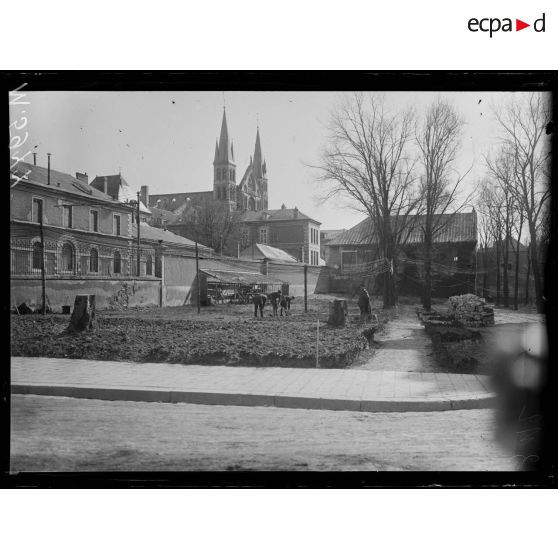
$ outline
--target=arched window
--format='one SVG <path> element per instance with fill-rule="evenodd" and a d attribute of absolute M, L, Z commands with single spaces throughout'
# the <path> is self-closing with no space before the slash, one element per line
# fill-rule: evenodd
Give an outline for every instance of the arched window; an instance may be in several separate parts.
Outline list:
<path fill-rule="evenodd" d="M 73 272 L 75 267 L 75 263 L 74 250 L 73 246 L 69 243 L 64 243 L 62 247 L 62 255 L 61 270 L 64 272 Z"/>
<path fill-rule="evenodd" d="M 89 265 L 89 270 L 91 273 L 95 273 L 99 271 L 99 259 L 98 250 L 94 248 L 92 248 L 90 252 Z"/>
<path fill-rule="evenodd" d="M 119 251 L 115 251 L 114 253 L 113 260 L 113 271 L 116 275 L 121 273 L 121 255 Z"/>
<path fill-rule="evenodd" d="M 32 265 L 33 269 L 42 269 L 42 244 L 40 241 L 36 241 L 33 243 L 32 258 Z"/>
<path fill-rule="evenodd" d="M 152 256 L 149 254 L 148 253 L 146 260 L 146 275 L 152 275 L 153 273 L 153 265 Z"/>

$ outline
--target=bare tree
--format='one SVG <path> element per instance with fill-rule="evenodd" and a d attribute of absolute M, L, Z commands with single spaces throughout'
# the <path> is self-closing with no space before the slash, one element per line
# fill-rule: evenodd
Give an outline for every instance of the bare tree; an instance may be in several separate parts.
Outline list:
<path fill-rule="evenodd" d="M 517 232 L 518 221 L 522 221 L 517 199 L 514 193 L 514 171 L 515 163 L 514 156 L 505 145 L 495 158 L 486 157 L 486 162 L 489 175 L 494 182 L 493 193 L 495 208 L 495 216 L 499 221 L 502 234 L 498 240 L 500 244 L 499 251 L 502 257 L 503 274 L 503 306 L 508 307 L 510 298 L 509 277 L 510 261 L 509 263 L 510 247 L 516 254 L 516 269 L 517 267 L 517 256 L 519 247 L 514 248 L 513 232 Z"/>
<path fill-rule="evenodd" d="M 453 166 L 458 152 L 463 123 L 454 109 L 447 101 L 438 100 L 428 108 L 424 119 L 416 133 L 416 142 L 419 148 L 422 173 L 420 180 L 420 195 L 423 218 L 420 225 L 423 234 L 424 266 L 423 306 L 427 310 L 431 310 L 433 244 L 435 239 L 450 222 L 447 216 L 448 211 L 457 212 L 468 203 L 468 199 L 458 202 L 459 188 L 464 176 L 453 176 Z"/>
<path fill-rule="evenodd" d="M 489 269 L 488 260 L 488 250 L 491 248 L 495 254 L 496 274 L 496 304 L 499 305 L 501 301 L 501 275 L 502 241 L 504 234 L 504 229 L 500 207 L 501 202 L 500 197 L 501 192 L 496 184 L 487 177 L 479 185 L 478 201 L 477 203 L 481 217 L 482 236 L 485 244 L 484 257 L 484 264 L 485 280 L 484 289 L 486 293 L 486 280 Z"/>
<path fill-rule="evenodd" d="M 218 201 L 209 200 L 203 202 L 199 205 L 188 209 L 188 213 L 184 216 L 186 235 L 221 254 L 227 249 L 227 243 L 232 236 L 239 222 L 239 213 L 229 210 L 228 206 Z"/>
<path fill-rule="evenodd" d="M 513 180 L 510 185 L 511 191 L 523 213 L 529 234 L 530 244 L 530 259 L 535 287 L 535 299 L 538 312 L 543 312 L 543 287 L 538 235 L 545 212 L 545 207 L 550 196 L 549 176 L 550 149 L 548 140 L 545 135 L 545 128 L 550 119 L 550 107 L 541 93 L 531 93 L 526 97 L 513 100 L 502 109 L 496 109 L 495 114 L 501 128 L 504 147 L 513 159 Z"/>
<path fill-rule="evenodd" d="M 382 98 L 372 95 L 355 94 L 341 106 L 332 112 L 329 129 L 330 137 L 328 146 L 324 149 L 320 163 L 317 167 L 320 171 L 320 179 L 326 182 L 330 188 L 328 195 L 343 195 L 353 199 L 371 219 L 380 254 L 386 261 L 387 269 L 384 273 L 383 303 L 386 308 L 395 305 L 397 299 L 395 279 L 397 267 L 397 256 L 401 246 L 407 241 L 409 234 L 409 215 L 416 209 L 418 199 L 414 191 L 413 169 L 415 161 L 409 157 L 408 149 L 414 125 L 414 114 L 410 111 L 392 114 L 386 110 Z"/>

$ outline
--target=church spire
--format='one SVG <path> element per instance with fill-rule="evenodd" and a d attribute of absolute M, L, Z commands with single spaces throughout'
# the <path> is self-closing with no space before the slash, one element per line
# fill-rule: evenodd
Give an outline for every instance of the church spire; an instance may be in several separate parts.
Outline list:
<path fill-rule="evenodd" d="M 253 165 L 254 171 L 256 175 L 261 177 L 264 173 L 263 168 L 263 161 L 261 145 L 259 129 L 258 125 L 257 130 L 255 148 L 253 160 Z"/>
<path fill-rule="evenodd" d="M 234 162 L 234 154 L 232 148 L 232 142 L 230 141 L 227 123 L 226 114 L 226 110 L 227 109 L 223 108 L 223 116 L 220 137 L 218 144 L 217 155 L 218 157 L 215 162 L 223 163 L 230 162 Z"/>

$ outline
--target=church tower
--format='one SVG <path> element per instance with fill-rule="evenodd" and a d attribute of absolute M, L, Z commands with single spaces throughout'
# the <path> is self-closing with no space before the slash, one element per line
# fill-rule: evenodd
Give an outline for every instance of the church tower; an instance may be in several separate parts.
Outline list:
<path fill-rule="evenodd" d="M 231 210 L 236 210 L 236 165 L 234 161 L 234 151 L 233 144 L 229 137 L 225 107 L 224 109 L 220 137 L 218 143 L 216 140 L 214 163 L 214 174 L 213 199 L 228 203 Z"/>
<path fill-rule="evenodd" d="M 256 185 L 258 203 L 259 209 L 264 210 L 268 209 L 268 186 L 266 162 L 262 155 L 261 142 L 260 140 L 259 125 L 257 131 L 254 155 L 253 157 L 252 170 Z"/>

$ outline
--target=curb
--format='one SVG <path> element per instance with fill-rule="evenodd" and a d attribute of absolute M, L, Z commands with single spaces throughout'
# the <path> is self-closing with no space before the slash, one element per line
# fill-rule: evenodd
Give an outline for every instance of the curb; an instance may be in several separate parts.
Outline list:
<path fill-rule="evenodd" d="M 295 409 L 332 410 L 368 412 L 427 412 L 457 410 L 486 409 L 495 407 L 496 394 L 488 394 L 467 399 L 389 399 L 367 400 L 341 399 L 279 395 L 190 391 L 172 391 L 164 388 L 138 389 L 113 387 L 27 384 L 11 384 L 11 393 L 21 395 L 55 396 L 116 401 L 183 403 L 209 405 L 248 406 L 260 406 Z"/>

